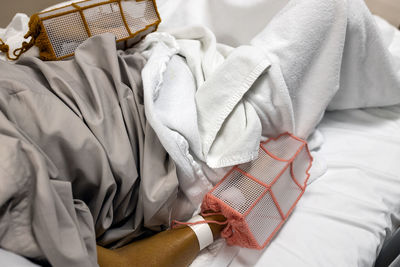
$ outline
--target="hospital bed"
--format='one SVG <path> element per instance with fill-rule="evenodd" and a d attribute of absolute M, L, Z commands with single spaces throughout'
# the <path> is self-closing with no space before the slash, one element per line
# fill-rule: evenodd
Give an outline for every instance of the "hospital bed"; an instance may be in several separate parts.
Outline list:
<path fill-rule="evenodd" d="M 390 107 L 327 112 L 319 126 L 314 138 L 315 142 L 323 142 L 321 149 L 313 152 L 324 160 L 314 162 L 311 177 L 312 182 L 288 221 L 266 249 L 258 251 L 227 246 L 222 239 L 216 242 L 198 256 L 191 266 L 368 266 L 389 266 L 399 266 L 399 252 L 400 234 L 398 230 L 400 223 L 400 167 L 398 163 L 400 156 L 400 105 Z M 36 266 L 25 259 L 0 249 L 0 263 L 5 266 Z M 22 16 L 15 18 L 15 24 L 26 22 L 26 18 Z M 280 6 L 271 6 L 271 16 Z M 166 17 L 170 16 L 172 11 L 165 8 Z M 313 175 L 319 179 L 312 180 Z M 162 2 L 160 9 L 166 4 Z M 19 34 L 16 27 L 14 33 Z"/>

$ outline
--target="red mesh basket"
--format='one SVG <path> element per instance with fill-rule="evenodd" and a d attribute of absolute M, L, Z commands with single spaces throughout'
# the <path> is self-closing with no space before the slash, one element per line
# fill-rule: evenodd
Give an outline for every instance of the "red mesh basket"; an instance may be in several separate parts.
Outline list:
<path fill-rule="evenodd" d="M 227 219 L 228 224 L 223 231 L 222 235 L 230 245 L 237 245 L 249 248 L 262 249 L 267 245 L 283 224 L 291 213 L 296 204 L 304 193 L 309 175 L 308 171 L 311 167 L 312 159 L 306 142 L 288 133 L 284 133 L 276 138 L 272 138 L 260 144 L 259 155 L 257 159 L 251 162 L 235 166 L 223 178 L 205 197 L 202 206 L 202 210 L 205 214 L 210 211 L 223 214 Z"/>

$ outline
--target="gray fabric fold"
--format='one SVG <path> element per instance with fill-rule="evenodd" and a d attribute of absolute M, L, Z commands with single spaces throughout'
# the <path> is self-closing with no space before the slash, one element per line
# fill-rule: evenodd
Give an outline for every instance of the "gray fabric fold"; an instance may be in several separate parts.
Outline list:
<path fill-rule="evenodd" d="M 118 247 L 149 231 L 157 231 L 168 224 L 171 207 L 176 198 L 178 187 L 175 165 L 166 152 L 145 117 L 141 79 L 141 71 L 146 61 L 141 55 L 127 51 L 116 51 L 114 35 L 108 34 L 91 38 L 77 49 L 75 59 L 59 62 L 43 62 L 35 58 L 24 57 L 15 65 L 0 61 L 0 247 L 30 258 L 46 258 L 53 266 L 96 266 L 96 241 L 103 245 Z"/>

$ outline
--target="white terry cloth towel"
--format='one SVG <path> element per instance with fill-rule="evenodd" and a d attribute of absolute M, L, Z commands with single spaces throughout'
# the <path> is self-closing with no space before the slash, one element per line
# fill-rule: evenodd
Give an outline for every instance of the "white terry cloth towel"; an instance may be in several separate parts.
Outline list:
<path fill-rule="evenodd" d="M 176 41 L 171 35 L 165 34 L 157 34 L 155 35 L 149 35 L 146 39 L 137 49 L 141 51 L 145 57 L 151 60 L 146 66 L 146 70 L 142 72 L 142 79 L 145 79 L 147 83 L 144 89 L 144 105 L 147 119 L 157 134 L 160 138 L 162 144 L 174 161 L 176 165 L 179 182 L 179 186 L 185 193 L 186 196 L 190 196 L 190 202 L 195 206 L 201 203 L 204 193 L 211 189 L 212 185 L 204 174 L 203 169 L 200 162 L 192 151 L 201 151 L 201 145 L 198 127 L 196 105 L 195 101 L 196 85 L 193 76 L 184 59 L 177 55 L 178 51 Z M 191 215 L 186 213 L 187 209 L 183 208 L 185 201 L 179 198 L 177 202 L 178 206 L 172 216 L 182 218 L 182 211 L 185 218 Z M 189 204 L 188 210 L 192 213 L 194 207 Z"/>
<path fill-rule="evenodd" d="M 212 175 L 212 169 L 206 176 L 204 172 L 209 170 L 205 164 L 201 164 L 205 159 L 202 146 L 202 128 L 204 124 L 197 120 L 205 117 L 199 117 L 198 88 L 202 83 L 194 78 L 191 71 L 211 71 L 211 69 L 193 69 L 198 66 L 192 66 L 187 56 L 188 65 L 178 54 L 182 46 L 177 44 L 175 38 L 166 33 L 150 34 L 137 49 L 149 60 L 142 72 L 142 78 L 144 82 L 144 96 L 146 117 L 159 137 L 161 142 L 176 163 L 180 187 L 194 206 L 198 206 L 201 202 L 205 192 L 211 189 L 213 185 L 205 177 L 222 177 L 218 175 Z M 232 52 L 230 58 L 224 60 L 224 56 L 215 51 L 215 38 L 206 45 L 214 46 L 214 48 L 204 52 L 213 54 L 206 59 L 214 60 L 207 65 L 218 64 L 225 61 L 228 66 L 230 75 L 246 80 L 246 85 L 226 76 L 225 82 L 232 82 L 232 90 L 236 90 L 235 94 L 225 101 L 229 102 L 230 109 L 233 109 L 242 98 L 244 94 L 261 73 L 269 66 L 269 60 L 264 57 L 260 59 L 256 50 L 249 46 L 240 48 Z M 254 111 L 250 105 L 246 104 L 249 110 L 243 109 L 238 112 L 254 112 L 247 120 L 248 125 L 254 123 L 249 129 L 258 128 L 258 136 L 261 131 L 261 126 Z M 240 140 L 240 144 L 248 140 L 253 145 L 258 146 L 259 137 Z M 194 64 L 201 61 L 203 51 L 193 50 L 193 55 L 198 59 Z M 209 102 L 202 107 L 218 108 L 219 104 L 213 107 Z M 213 38 L 213 34 L 208 31 L 206 36 Z M 238 125 L 237 126 L 246 129 L 247 125 Z M 207 75 L 213 76 L 214 74 L 203 72 Z M 199 27 L 198 31 L 207 30 Z M 226 119 L 222 117 L 221 123 Z M 225 112 L 231 112 L 228 108 Z M 243 161 L 249 161 L 245 157 Z M 231 166 L 230 162 L 225 166 Z"/>
<path fill-rule="evenodd" d="M 221 168 L 253 160 L 256 156 L 260 140 L 287 131 L 306 139 L 311 135 L 327 109 L 332 110 L 394 105 L 400 102 L 400 60 L 394 48 L 399 43 L 398 32 L 391 30 L 391 39 L 381 33 L 373 17 L 362 0 L 343 1 L 338 0 L 312 1 L 291 0 L 249 44 L 233 48 L 216 42 L 215 35 L 205 27 L 193 27 L 178 29 L 168 29 L 169 33 L 152 33 L 136 48 L 142 51 L 149 60 L 142 73 L 145 91 L 146 113 L 150 123 L 157 133 L 162 143 L 177 163 L 177 168 L 192 170 L 191 176 L 180 176 L 181 189 L 194 203 L 202 197 L 202 187 L 190 188 L 185 185 L 194 184 L 195 176 L 207 177 L 212 183 L 217 176 L 210 175 L 202 161 L 212 168 Z M 174 59 L 177 54 L 185 57 L 187 66 Z M 190 78 L 187 65 L 194 77 Z M 208 183 L 203 179 L 203 189 Z M 192 181 L 185 184 L 184 179 Z M 169 124 L 172 119 L 175 125 Z"/>

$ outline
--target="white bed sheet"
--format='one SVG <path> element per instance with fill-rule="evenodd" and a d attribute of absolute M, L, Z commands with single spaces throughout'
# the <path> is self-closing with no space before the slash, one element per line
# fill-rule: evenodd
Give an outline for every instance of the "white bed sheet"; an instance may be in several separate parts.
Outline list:
<path fill-rule="evenodd" d="M 400 106 L 393 107 L 332 112 L 326 114 L 319 128 L 325 140 L 318 156 L 323 156 L 328 164 L 328 171 L 309 186 L 289 219 L 273 241 L 265 250 L 259 251 L 229 247 L 223 243 L 215 245 L 202 253 L 192 265 L 192 267 L 203 266 L 294 266 L 298 267 L 327 266 L 373 266 L 376 258 L 384 241 L 400 223 Z"/>

